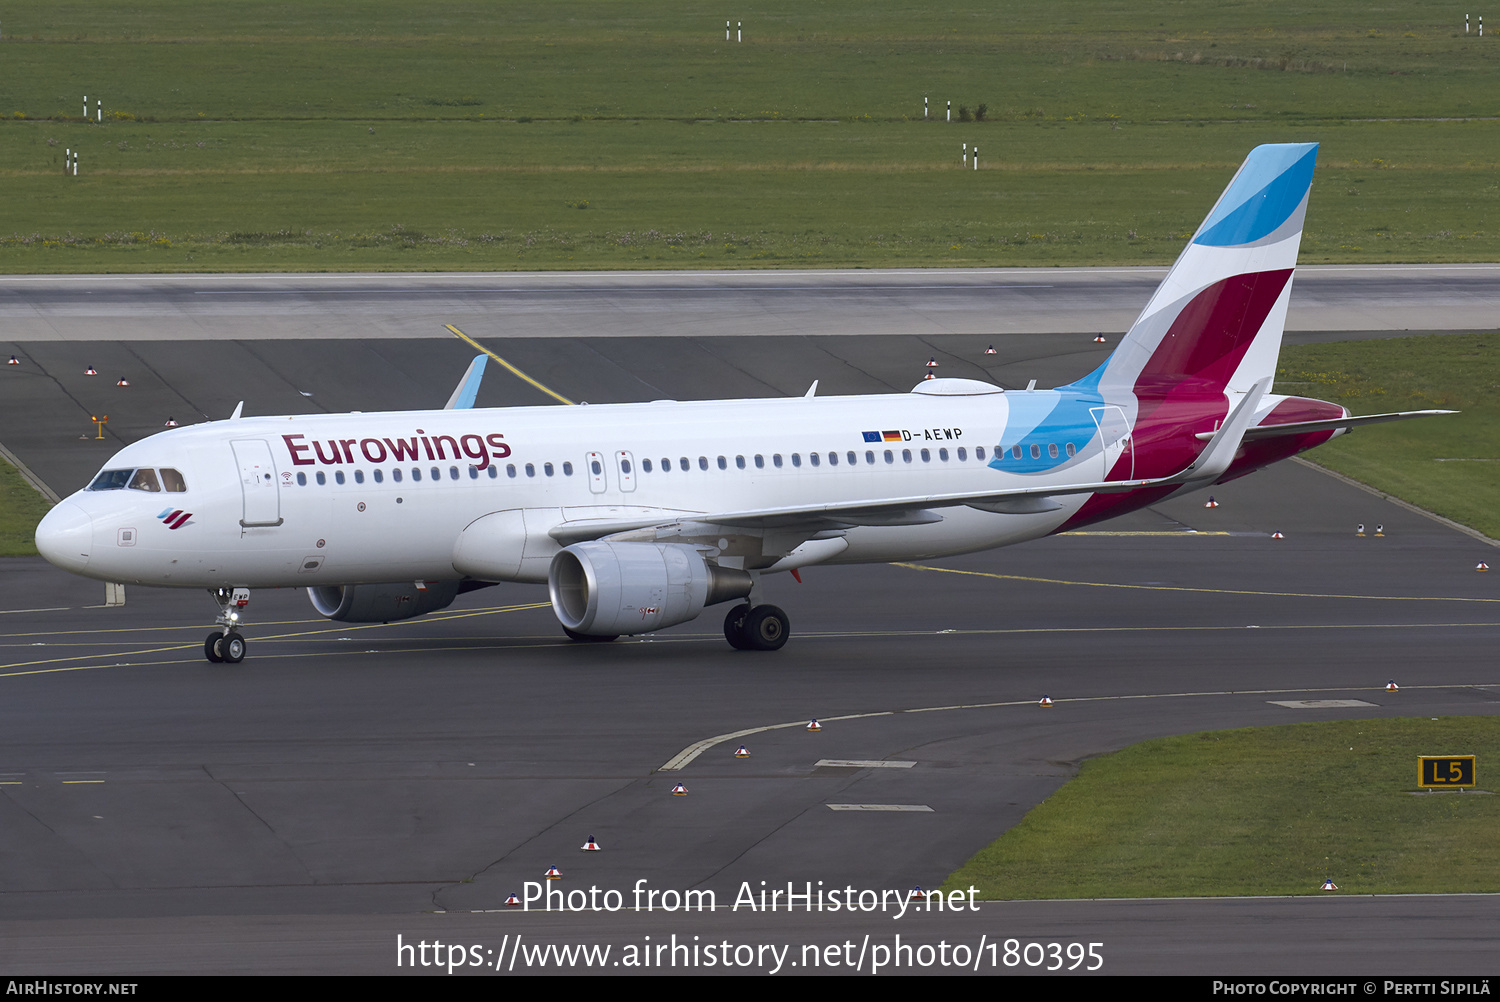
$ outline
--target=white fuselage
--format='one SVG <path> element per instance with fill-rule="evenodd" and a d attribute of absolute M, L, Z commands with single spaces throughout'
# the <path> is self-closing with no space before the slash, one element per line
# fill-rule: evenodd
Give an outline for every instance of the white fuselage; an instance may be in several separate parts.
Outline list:
<path fill-rule="evenodd" d="M 483 577 L 544 580 L 546 562 L 559 546 L 545 533 L 561 523 L 592 519 L 675 519 L 690 515 L 1099 480 L 1110 456 L 1096 428 L 1075 418 L 1048 432 L 1043 419 L 1063 396 L 1053 391 L 1012 392 L 938 379 L 909 394 L 317 415 L 220 421 L 164 432 L 121 450 L 104 469 L 162 468 L 180 471 L 185 491 L 81 490 L 56 508 L 38 531 L 39 546 L 58 565 L 103 580 L 180 587 L 282 587 L 477 577 L 455 566 L 455 549 L 466 528 L 487 514 L 515 511 L 527 534 L 524 569 Z M 841 533 L 847 548 L 820 551 L 815 559 L 846 563 L 916 558 L 973 551 L 1047 534 L 1078 509 L 1082 495 L 1046 512 L 1016 515 L 951 506 L 927 524 L 857 525 Z M 753 566 L 771 528 L 724 547 L 725 558 Z M 1056 438 L 1058 458 L 1022 456 L 1009 471 L 1011 442 Z"/>

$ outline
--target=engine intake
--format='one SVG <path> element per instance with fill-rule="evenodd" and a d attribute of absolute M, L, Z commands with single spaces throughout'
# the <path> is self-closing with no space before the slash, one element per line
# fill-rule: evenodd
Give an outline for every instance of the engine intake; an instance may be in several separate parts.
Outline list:
<path fill-rule="evenodd" d="M 307 589 L 310 600 L 318 613 L 332 620 L 344 622 L 388 622 L 402 620 L 444 609 L 454 601 L 460 589 L 459 581 L 428 582 L 424 591 L 411 582 L 312 587 Z"/>
<path fill-rule="evenodd" d="M 650 632 L 695 619 L 706 606 L 748 596 L 753 581 L 747 572 L 710 563 L 696 547 L 684 544 L 592 541 L 567 546 L 553 557 L 549 573 L 549 590 L 554 611 L 564 627 L 577 633 L 596 636 L 632 635 Z"/>

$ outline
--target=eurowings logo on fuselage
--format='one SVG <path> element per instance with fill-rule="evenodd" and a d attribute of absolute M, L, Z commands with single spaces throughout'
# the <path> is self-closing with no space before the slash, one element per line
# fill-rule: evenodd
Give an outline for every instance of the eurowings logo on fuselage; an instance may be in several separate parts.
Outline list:
<path fill-rule="evenodd" d="M 421 429 L 416 429 L 417 434 L 408 438 L 350 438 L 325 440 L 315 440 L 309 443 L 305 434 L 286 434 L 282 436 L 293 466 L 354 464 L 359 462 L 357 454 L 376 466 L 388 462 L 420 461 L 419 441 L 428 461 L 466 458 L 481 470 L 490 464 L 491 459 L 502 459 L 511 455 L 511 448 L 504 440 L 503 434 L 428 435 Z M 453 455 L 446 455 L 450 447 Z"/>
<path fill-rule="evenodd" d="M 155 517 L 160 520 L 172 530 L 178 529 L 189 523 L 192 513 L 177 509 L 167 508 Z"/>

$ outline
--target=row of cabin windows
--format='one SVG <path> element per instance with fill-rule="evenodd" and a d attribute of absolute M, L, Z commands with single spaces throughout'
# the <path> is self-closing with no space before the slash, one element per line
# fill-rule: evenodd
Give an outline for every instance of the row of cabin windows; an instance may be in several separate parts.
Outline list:
<path fill-rule="evenodd" d="M 968 462 L 969 449 L 959 446 L 952 457 L 947 447 L 936 449 L 937 460 Z M 648 457 L 641 462 L 643 472 L 650 473 L 657 469 L 664 473 L 673 470 L 673 460 L 664 457 L 656 467 Z M 807 455 L 806 460 L 811 467 L 819 467 L 825 462 L 824 454 L 814 452 Z M 861 455 L 852 449 L 843 455 L 845 465 L 857 466 Z M 552 462 L 541 463 L 541 472 L 546 477 L 554 477 L 559 470 Z M 432 481 L 443 480 L 443 469 L 433 465 L 426 476 Z M 770 465 L 774 468 L 784 468 L 786 461 L 781 454 L 771 454 Z M 875 450 L 866 450 L 863 454 L 865 465 L 876 465 L 878 461 Z M 791 453 L 789 459 L 791 468 L 801 468 L 804 460 L 801 453 Z M 690 471 L 694 465 L 688 457 L 680 457 L 676 464 L 681 471 Z M 538 472 L 537 464 L 527 463 L 522 468 L 526 477 L 535 478 Z M 893 466 L 897 459 L 893 449 L 882 452 L 883 463 Z M 751 461 L 757 470 L 767 466 L 766 456 L 757 453 Z M 418 483 L 425 478 L 420 466 L 410 469 L 410 479 Z M 451 466 L 447 468 L 447 478 L 456 481 L 462 479 L 458 466 Z M 924 464 L 933 460 L 932 450 L 921 448 L 917 454 Z M 901 461 L 908 464 L 915 461 L 912 449 L 901 449 Z M 974 460 L 982 462 L 986 460 L 986 447 L 976 447 L 973 451 Z M 1050 458 L 1060 458 L 1059 446 L 1054 442 L 1045 447 Z M 839 466 L 839 452 L 827 452 L 826 461 L 829 466 Z M 718 456 L 714 462 L 719 470 L 728 470 L 730 460 L 724 456 Z M 516 464 L 507 464 L 505 468 L 507 478 L 517 478 L 520 474 Z M 396 468 L 390 471 L 391 482 L 402 483 L 404 476 L 402 469 Z M 745 470 L 749 465 L 745 456 L 739 455 L 733 461 L 736 469 Z M 571 477 L 574 472 L 572 462 L 560 463 L 562 476 Z M 1042 445 L 1033 444 L 1028 448 L 1032 459 L 1041 459 Z M 324 471 L 316 471 L 313 478 L 318 485 L 327 485 L 328 477 Z M 699 455 L 696 466 L 703 471 L 710 470 L 710 459 Z M 334 484 L 346 484 L 346 474 L 341 469 L 333 472 Z M 377 468 L 370 474 L 375 483 L 384 483 L 385 472 Z M 480 468 L 471 465 L 467 467 L 469 480 L 479 480 Z M 499 478 L 498 466 L 490 465 L 484 468 L 489 479 Z M 352 475 L 353 483 L 364 484 L 364 470 L 355 470 Z M 1023 446 L 1017 445 L 1010 450 L 1013 459 L 1023 459 Z M 592 460 L 592 473 L 597 476 L 603 472 L 600 460 Z M 297 472 L 296 479 L 299 486 L 308 485 L 306 472 Z M 621 471 L 626 474 L 632 473 L 630 460 L 621 460 Z M 1066 456 L 1073 457 L 1076 452 L 1074 443 L 1065 443 Z M 994 451 L 995 457 L 1004 461 L 1005 451 L 997 447 Z"/>
<path fill-rule="evenodd" d="M 443 480 L 444 472 L 440 467 L 434 466 L 427 471 L 427 479 L 435 482 Z M 446 471 L 448 480 L 457 481 L 463 477 L 458 466 L 449 466 Z M 393 468 L 389 475 L 391 482 L 402 483 L 406 476 L 401 468 Z M 421 482 L 425 478 L 421 467 L 414 467 L 410 469 L 410 481 Z M 325 471 L 317 471 L 312 475 L 317 485 L 326 485 L 330 479 Z M 336 470 L 331 477 L 336 485 L 344 485 L 347 481 L 345 471 Z M 375 469 L 370 475 L 374 483 L 384 483 L 386 478 L 385 470 Z M 468 478 L 472 480 L 481 479 L 481 468 L 470 465 L 467 469 Z M 558 471 L 552 462 L 542 464 L 544 476 L 553 477 Z M 365 484 L 365 472 L 357 469 L 352 472 L 352 481 L 356 484 Z M 565 462 L 561 464 L 562 475 L 571 477 L 574 472 L 571 462 Z M 485 472 L 490 479 L 496 479 L 499 475 L 497 466 L 492 465 L 485 467 Z M 306 486 L 309 482 L 306 472 L 297 472 L 296 481 L 299 486 Z M 526 476 L 535 477 L 537 472 L 535 464 L 527 463 L 524 468 Z M 507 467 L 507 475 L 512 478 L 518 476 L 516 466 L 510 463 Z"/>
<path fill-rule="evenodd" d="M 970 460 L 968 447 L 957 447 L 951 457 L 948 447 L 936 449 L 937 460 L 947 462 L 954 458 L 961 463 Z M 859 452 L 851 450 L 843 454 L 843 462 L 850 466 L 858 466 L 861 456 Z M 812 467 L 820 467 L 825 461 L 824 454 L 814 452 L 807 455 L 806 460 Z M 868 466 L 879 463 L 875 450 L 864 450 L 863 459 Z M 775 468 L 783 468 L 787 460 L 780 454 L 771 454 L 770 465 Z M 793 452 L 788 458 L 793 469 L 803 466 L 803 454 Z M 841 460 L 839 452 L 826 452 L 826 461 L 829 466 L 838 466 Z M 693 465 L 688 457 L 679 457 L 676 467 L 682 471 L 690 471 Z M 751 461 L 756 469 L 763 469 L 767 466 L 766 456 L 756 454 Z M 896 461 L 895 451 L 887 449 L 882 452 L 884 464 L 893 465 Z M 932 462 L 933 451 L 922 447 L 917 454 L 924 463 Z M 981 462 L 986 461 L 986 447 L 975 447 L 972 458 Z M 728 470 L 730 461 L 726 456 L 718 456 L 714 462 L 719 470 Z M 1057 458 L 1061 455 L 1058 444 L 1049 443 L 1046 447 L 1048 457 Z M 659 465 L 660 472 L 669 472 L 674 468 L 671 458 L 662 458 Z M 738 454 L 732 461 L 739 470 L 747 469 L 747 457 Z M 1033 443 L 1029 448 L 1031 458 L 1040 460 L 1043 446 Z M 913 463 L 914 455 L 912 449 L 901 449 L 901 462 Z M 698 469 L 705 471 L 710 469 L 709 457 L 701 456 L 697 460 Z M 1066 455 L 1071 458 L 1077 453 L 1074 443 L 1064 443 Z M 652 459 L 642 459 L 642 470 L 648 474 L 653 471 Z M 1017 444 L 1012 450 L 1013 459 L 1023 459 L 1023 447 Z M 995 447 L 994 458 L 1003 460 L 1005 453 L 1001 447 Z M 629 464 L 627 460 L 622 465 L 622 472 L 630 473 Z"/>

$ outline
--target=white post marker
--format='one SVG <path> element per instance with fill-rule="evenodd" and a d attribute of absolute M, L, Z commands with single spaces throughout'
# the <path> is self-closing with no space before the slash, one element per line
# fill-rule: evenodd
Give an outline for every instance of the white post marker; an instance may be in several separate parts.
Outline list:
<path fill-rule="evenodd" d="M 1468 34 L 1470 29 L 1469 16 L 1468 12 L 1465 15 L 1465 33 Z"/>
<path fill-rule="evenodd" d="M 923 116 L 924 120 L 928 120 L 928 98 L 924 95 L 924 112 Z"/>
<path fill-rule="evenodd" d="M 727 43 L 730 39 L 730 21 L 726 19 L 725 40 Z"/>
<path fill-rule="evenodd" d="M 963 143 L 963 157 L 962 161 L 964 166 L 967 167 L 968 163 L 968 152 L 967 143 Z"/>
<path fill-rule="evenodd" d="M 951 100 L 947 101 L 946 121 L 951 123 Z"/>
<path fill-rule="evenodd" d="M 978 162 L 977 155 L 977 144 L 973 151 L 972 169 L 977 171 Z"/>
<path fill-rule="evenodd" d="M 83 115 L 85 122 L 87 119 L 87 96 L 85 95 L 83 99 Z"/>
<path fill-rule="evenodd" d="M 65 176 L 69 173 L 71 160 L 71 148 L 65 148 L 65 161 L 64 172 Z"/>
<path fill-rule="evenodd" d="M 97 122 L 102 123 L 102 99 L 96 99 Z"/>
<path fill-rule="evenodd" d="M 736 21 L 736 42 L 738 43 L 742 41 L 742 22 Z"/>

